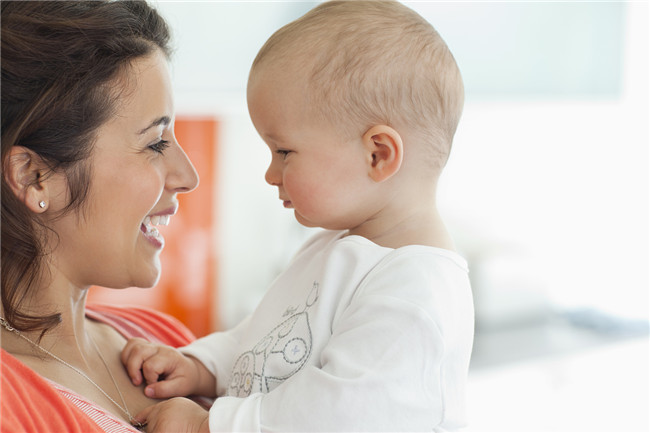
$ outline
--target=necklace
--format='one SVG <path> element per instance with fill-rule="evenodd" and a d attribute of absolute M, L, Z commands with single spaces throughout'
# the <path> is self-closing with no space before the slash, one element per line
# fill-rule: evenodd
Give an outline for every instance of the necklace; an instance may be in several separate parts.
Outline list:
<path fill-rule="evenodd" d="M 122 405 L 118 404 L 115 400 L 87 375 L 82 371 L 55 355 L 35 342 L 26 337 L 19 331 L 14 328 L 2 317 L 0 317 L 0 323 L 6 330 L 14 333 L 21 338 L 25 340 L 30 344 L 60 363 L 71 369 L 84 378 L 96 388 L 119 409 L 125 414 L 131 423 L 133 425 L 138 429 L 142 429 L 145 425 L 135 421 L 127 406 L 123 396 L 111 371 L 98 346 L 90 334 L 88 334 L 91 341 L 110 377 L 121 400 Z"/>

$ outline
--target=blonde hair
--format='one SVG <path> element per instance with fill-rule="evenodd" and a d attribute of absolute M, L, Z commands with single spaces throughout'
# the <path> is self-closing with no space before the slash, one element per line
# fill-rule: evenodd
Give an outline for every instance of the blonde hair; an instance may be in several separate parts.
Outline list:
<path fill-rule="evenodd" d="M 371 1 L 329 1 L 319 5 L 300 18 L 283 27 L 273 34 L 258 53 L 251 69 L 251 77 L 264 64 L 273 64 L 306 71 L 308 87 L 305 91 L 311 106 L 317 109 L 316 113 L 356 134 L 376 124 L 387 124 L 402 134 L 408 129 L 408 136 L 431 147 L 429 162 L 439 170 L 446 162 L 463 107 L 464 93 L 461 75 L 456 63 L 445 42 L 431 25 L 414 11 L 396 1 L 375 0 Z"/>

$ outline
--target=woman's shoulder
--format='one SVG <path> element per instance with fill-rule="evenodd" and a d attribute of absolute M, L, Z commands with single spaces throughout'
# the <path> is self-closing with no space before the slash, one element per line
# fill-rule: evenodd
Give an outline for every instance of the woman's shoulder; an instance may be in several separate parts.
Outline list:
<path fill-rule="evenodd" d="M 176 347 L 187 345 L 196 339 L 193 333 L 177 319 L 169 315 L 150 308 L 135 306 L 121 306 L 102 304 L 89 304 L 86 309 L 86 316 L 92 319 L 110 325 L 126 338 L 140 337 L 152 341 L 159 342 Z"/>

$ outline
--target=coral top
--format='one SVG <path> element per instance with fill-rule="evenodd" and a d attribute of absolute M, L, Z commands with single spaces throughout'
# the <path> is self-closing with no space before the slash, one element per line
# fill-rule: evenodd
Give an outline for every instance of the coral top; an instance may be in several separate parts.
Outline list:
<path fill-rule="evenodd" d="M 74 401 L 51 382 L 41 376 L 4 350 L 0 350 L 1 371 L 0 394 L 0 433 L 10 432 L 85 433 L 95 432 L 104 433 L 113 429 L 90 417 L 88 413 L 79 407 L 79 402 Z M 195 340 L 195 336 L 175 318 L 150 309 L 135 307 L 121 307 L 102 305 L 89 305 L 86 312 L 87 317 L 110 325 L 126 338 L 139 337 L 152 341 L 164 343 L 176 347 L 185 345 Z"/>

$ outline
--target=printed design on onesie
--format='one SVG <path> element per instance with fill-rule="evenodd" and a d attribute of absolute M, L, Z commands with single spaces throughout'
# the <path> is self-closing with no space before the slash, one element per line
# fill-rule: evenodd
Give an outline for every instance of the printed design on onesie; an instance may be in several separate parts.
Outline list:
<path fill-rule="evenodd" d="M 252 350 L 245 352 L 239 356 L 233 368 L 228 392 L 228 396 L 245 397 L 255 392 L 267 393 L 274 389 L 301 369 L 310 357 L 312 346 L 312 336 L 308 312 L 309 308 L 317 302 L 319 295 L 319 284 L 314 282 L 311 290 L 301 311 L 297 311 L 301 307 L 289 306 L 283 315 L 286 319 L 271 331 L 254 346 Z"/>

